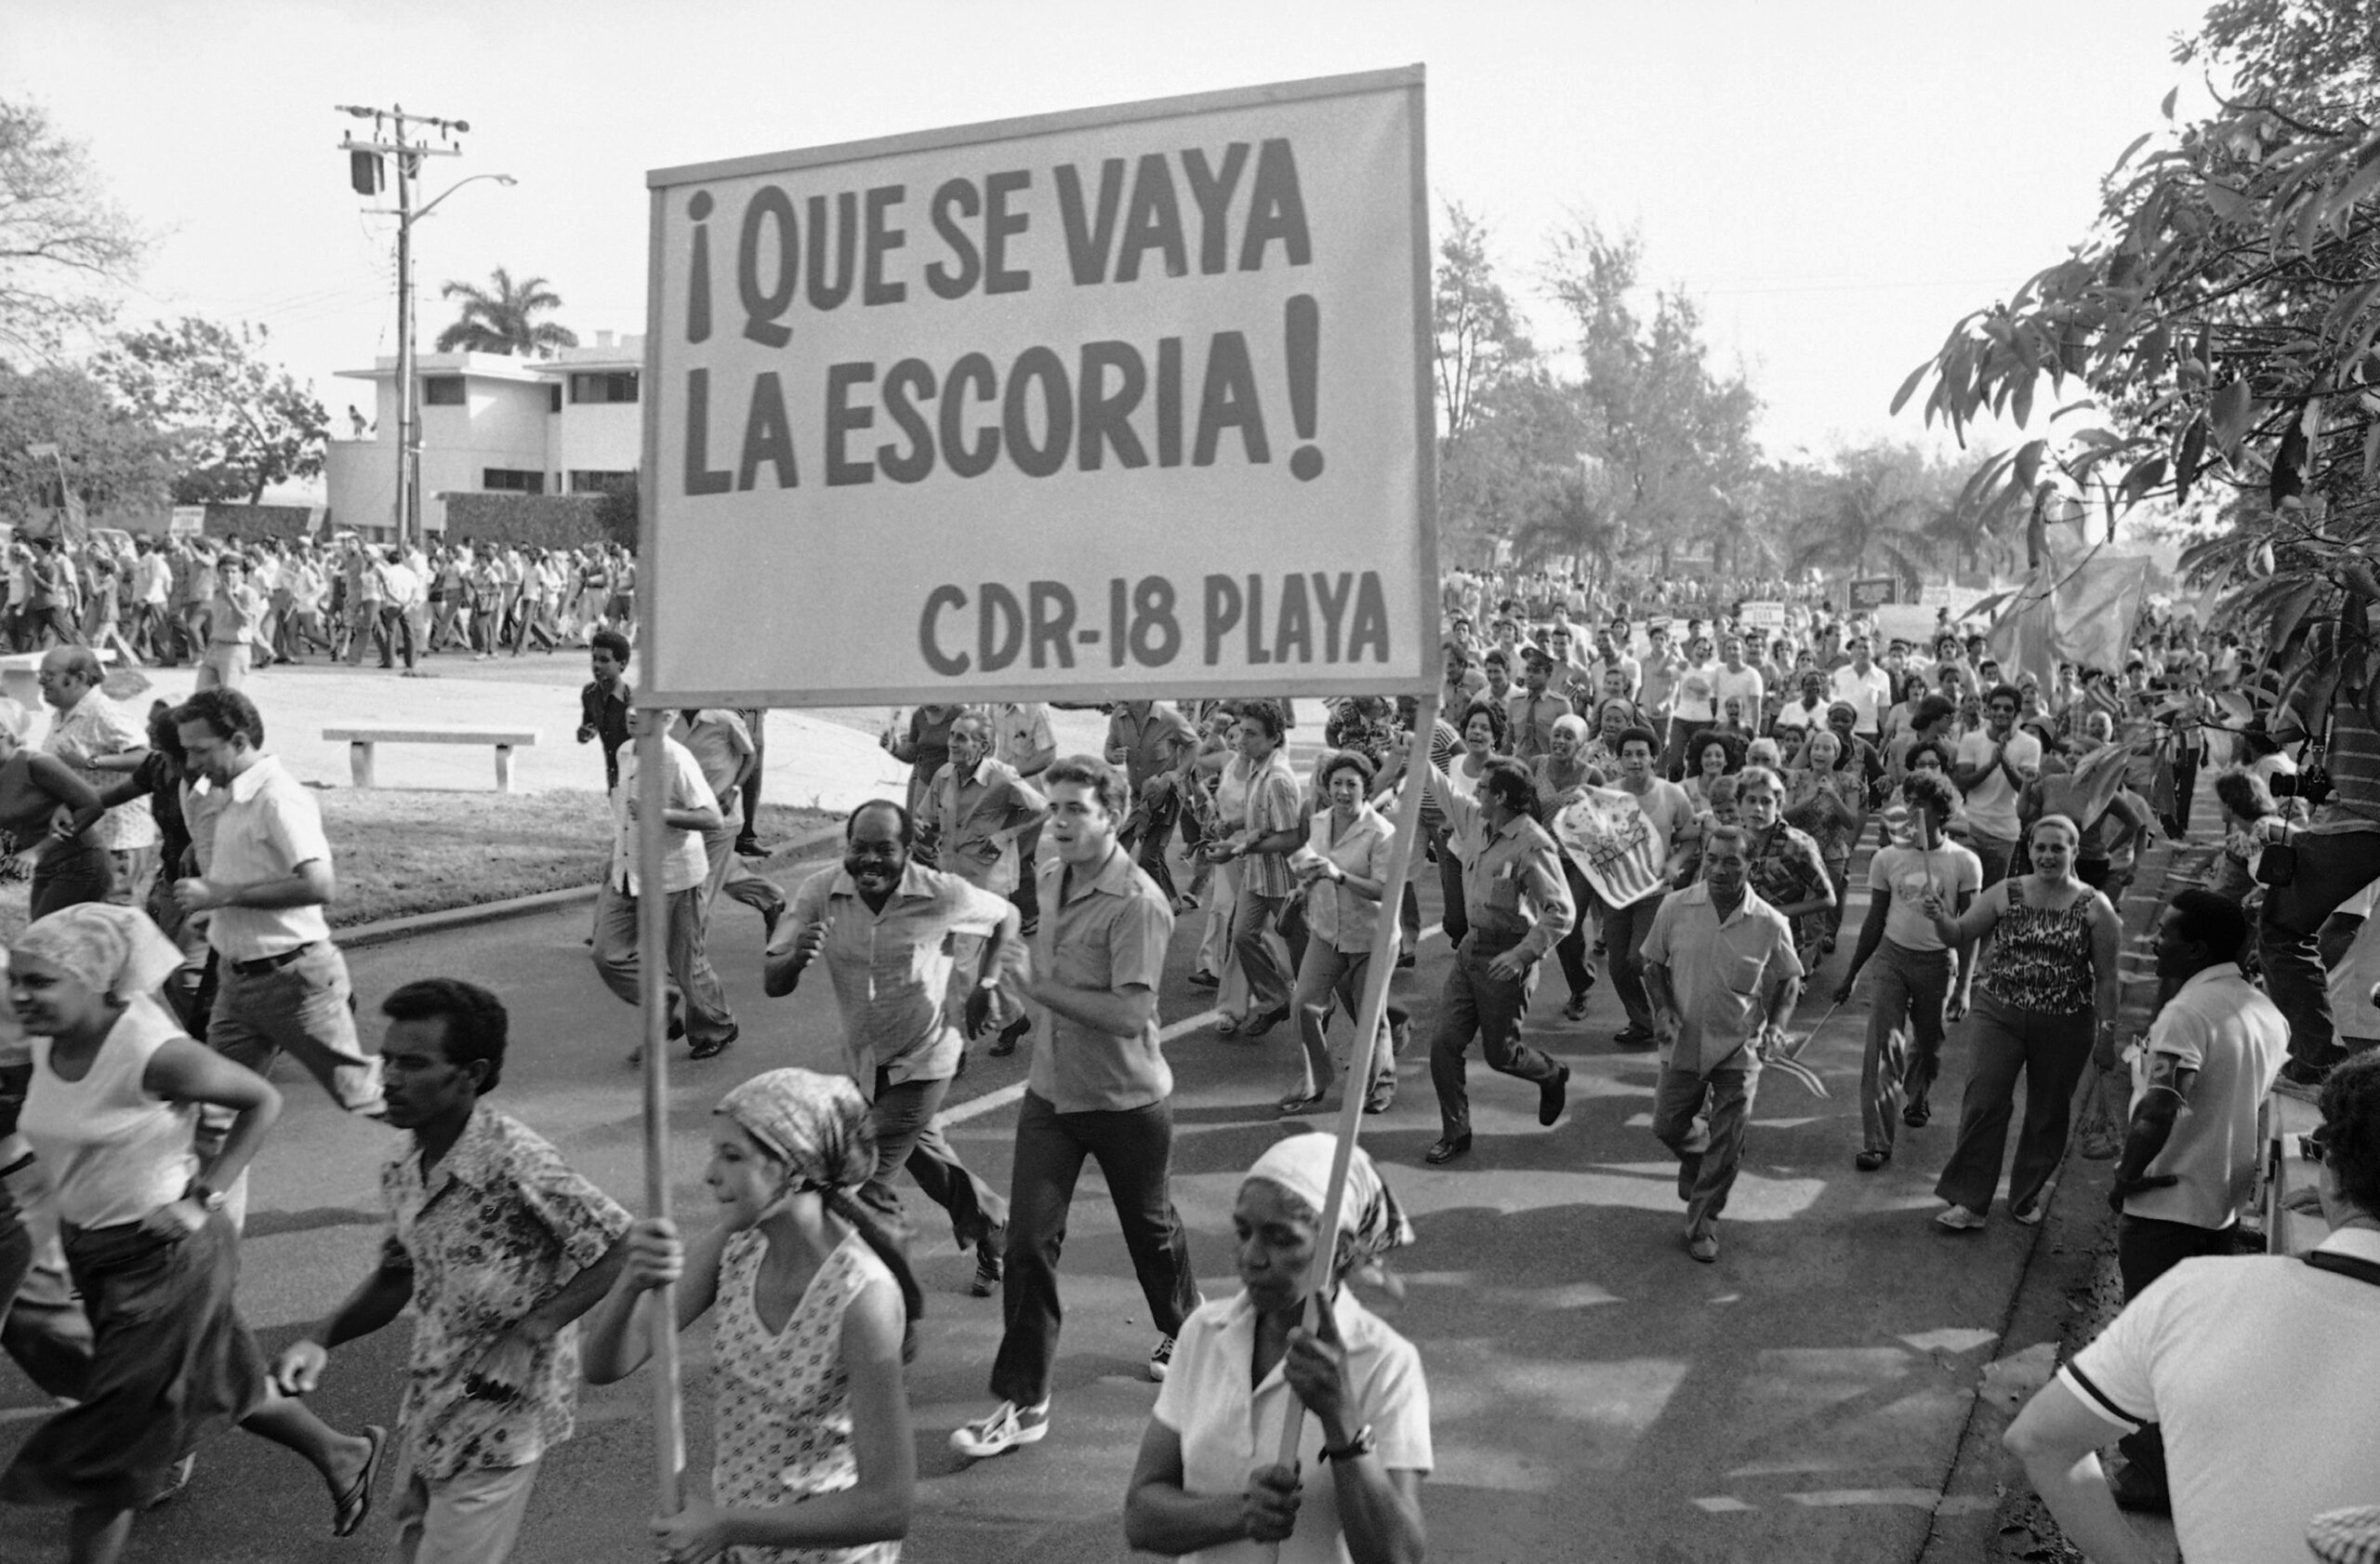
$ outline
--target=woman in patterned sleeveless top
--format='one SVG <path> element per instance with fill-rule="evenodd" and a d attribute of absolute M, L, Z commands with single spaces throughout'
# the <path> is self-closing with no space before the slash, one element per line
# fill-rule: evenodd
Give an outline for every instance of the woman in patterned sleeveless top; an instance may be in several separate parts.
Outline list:
<path fill-rule="evenodd" d="M 899 1249 L 851 1193 L 873 1173 L 876 1155 L 867 1105 L 850 1080 L 789 1067 L 762 1073 L 731 1091 L 719 1106 L 706 1182 L 726 1216 L 721 1227 L 687 1250 L 670 1222 L 647 1218 L 631 1228 L 628 1261 L 612 1292 L 592 1315 L 583 1352 L 587 1377 L 600 1385 L 625 1377 L 644 1360 L 651 1337 L 645 1292 L 675 1281 L 679 1331 L 715 1307 L 717 1395 L 712 1496 L 653 1523 L 667 1557 L 683 1564 L 896 1564 L 916 1487 L 913 1445 L 902 1378 L 906 1326 L 922 1311 L 918 1287 Z"/>
<path fill-rule="evenodd" d="M 1981 1229 L 1997 1185 L 2019 1075 L 2025 1080 L 2026 1108 L 2010 1181 L 2010 1213 L 2023 1225 L 2040 1222 L 2045 1188 L 2063 1157 L 2074 1089 L 2096 1045 L 2110 1067 L 2119 999 L 2120 919 L 2105 896 L 2074 876 L 2081 832 L 2069 816 L 2048 814 L 2034 824 L 2030 844 L 2033 872 L 1989 885 L 1962 917 L 1952 918 L 1936 897 L 1926 908 L 1943 941 L 1958 947 L 1991 937 L 1978 999 L 1962 987 L 1950 1001 L 1952 1020 L 1970 1012 L 1965 1030 L 1972 1058 L 1956 1145 L 1935 1190 L 1949 1205 L 1936 1219 L 1948 1231 Z"/>

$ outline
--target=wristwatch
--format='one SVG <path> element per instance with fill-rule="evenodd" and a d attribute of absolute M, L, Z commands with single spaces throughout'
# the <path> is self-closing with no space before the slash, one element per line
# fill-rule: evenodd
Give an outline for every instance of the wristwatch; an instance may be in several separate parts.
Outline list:
<path fill-rule="evenodd" d="M 1322 1461 L 1341 1461 L 1361 1457 L 1374 1452 L 1378 1445 L 1373 1427 L 1368 1424 L 1359 1428 L 1344 1444 L 1337 1447 L 1325 1446 L 1318 1453 Z"/>
<path fill-rule="evenodd" d="M 197 1201 L 205 1212 L 211 1214 L 222 1211 L 229 1198 L 225 1192 L 214 1189 L 202 1181 L 193 1180 L 187 1189 L 184 1198 Z"/>

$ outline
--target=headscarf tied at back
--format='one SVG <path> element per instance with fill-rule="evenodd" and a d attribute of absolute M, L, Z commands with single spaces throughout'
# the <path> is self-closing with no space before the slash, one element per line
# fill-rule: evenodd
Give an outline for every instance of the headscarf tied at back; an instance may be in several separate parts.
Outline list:
<path fill-rule="evenodd" d="M 788 1067 L 764 1072 L 739 1084 L 723 1097 L 714 1111 L 731 1119 L 786 1168 L 788 1189 L 819 1188 L 855 1189 L 874 1173 L 877 1153 L 869 1107 L 851 1079 Z"/>
<path fill-rule="evenodd" d="M 1333 1277 L 1360 1274 L 1378 1284 L 1388 1281 L 1379 1264 L 1387 1252 L 1412 1243 L 1415 1236 L 1409 1222 L 1367 1152 L 1359 1146 L 1352 1149 L 1340 1216 L 1339 1255 Z M 1275 1143 L 1250 1168 L 1242 1182 L 1259 1179 L 1273 1183 L 1302 1201 L 1320 1218 L 1327 1208 L 1329 1175 L 1337 1144 L 1334 1135 L 1302 1133 Z"/>
<path fill-rule="evenodd" d="M 180 949 L 140 909 L 106 903 L 85 903 L 50 913 L 22 930 L 10 944 L 11 953 L 33 956 L 59 966 L 87 987 L 123 1003 L 153 992 L 183 962 Z"/>

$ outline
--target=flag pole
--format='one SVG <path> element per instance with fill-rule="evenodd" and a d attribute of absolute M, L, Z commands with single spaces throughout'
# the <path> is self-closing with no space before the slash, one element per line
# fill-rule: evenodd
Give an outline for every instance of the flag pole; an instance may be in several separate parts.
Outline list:
<path fill-rule="evenodd" d="M 664 736 L 668 712 L 654 707 L 637 712 L 636 746 L 639 997 L 642 1040 L 642 1122 L 646 1213 L 666 1222 L 671 1214 L 668 1120 L 667 962 L 669 903 L 663 890 L 666 852 L 664 811 L 668 795 Z M 676 1515 L 681 1507 L 684 1458 L 675 1285 L 667 1283 L 652 1292 L 650 1325 L 656 1486 L 660 1515 Z"/>
<path fill-rule="evenodd" d="M 1360 1130 L 1363 1106 L 1372 1079 L 1397 951 L 1399 906 L 1418 851 L 1421 807 L 1431 761 L 1431 745 L 1440 708 L 1440 694 L 1434 688 L 1421 697 L 1397 812 L 1395 843 L 1376 923 L 1363 1001 L 1335 1130 L 1336 1143 L 1327 1194 L 1307 1279 L 1309 1295 L 1318 1301 L 1330 1283 L 1342 1211 L 1344 1186 Z M 1302 1431 L 1303 1405 L 1291 1396 L 1284 1421 L 1277 1459 L 1281 1465 L 1293 1466 Z"/>

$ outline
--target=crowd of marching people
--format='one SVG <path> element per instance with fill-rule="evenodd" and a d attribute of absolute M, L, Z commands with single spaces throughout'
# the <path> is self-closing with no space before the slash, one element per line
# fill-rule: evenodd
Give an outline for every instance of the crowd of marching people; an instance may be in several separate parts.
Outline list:
<path fill-rule="evenodd" d="M 372 654 L 381 668 L 415 670 L 420 657 L 450 652 L 485 658 L 585 643 L 599 629 L 634 635 L 636 560 L 633 551 L 615 543 L 545 547 L 439 538 L 422 546 L 366 543 L 350 532 L 326 539 L 266 537 L 243 543 L 197 536 L 159 538 L 99 528 L 74 540 L 55 534 L 15 538 L 7 546 L 7 599 L 0 606 L 0 642 L 18 653 L 80 644 L 114 655 L 122 666 L 196 666 L 205 681 L 237 686 L 251 669 L 323 657 L 355 665 Z"/>
<path fill-rule="evenodd" d="M 451 977 L 407 982 L 362 1022 L 324 911 L 337 897 L 336 858 L 312 800 L 268 749 L 262 715 L 228 669 L 142 723 L 112 706 L 80 636 L 46 654 L 41 689 L 59 714 L 42 750 L 0 709 L 0 818 L 33 875 L 33 920 L 7 949 L 16 1048 L 0 1077 L 0 1281 L 8 1352 L 60 1404 L 0 1471 L 0 1502 L 64 1508 L 73 1560 L 116 1559 L 138 1514 L 178 1490 L 205 1438 L 232 1424 L 298 1454 L 323 1480 L 335 1536 L 353 1535 L 389 1478 L 403 1560 L 502 1560 L 517 1540 L 542 1459 L 572 1433 L 577 1387 L 639 1372 L 660 1297 L 715 1332 L 717 1440 L 708 1495 L 654 1523 L 668 1558 L 892 1560 L 911 1520 L 917 1462 L 903 1381 L 921 1308 L 901 1173 L 943 1211 L 1002 1321 L 984 1412 L 948 1436 L 960 1457 L 987 1460 L 1049 1437 L 1062 1323 L 1061 1255 L 1083 1162 L 1098 1162 L 1156 1334 L 1145 1368 L 1160 1387 L 1121 1506 L 1133 1546 L 1179 1557 L 1416 1560 L 1425 1546 L 1419 1487 L 1433 1460 L 1421 1358 L 1353 1288 L 1413 1235 L 1382 1171 L 1358 1147 L 1333 1191 L 1332 1136 L 1291 1133 L 1247 1170 L 1232 1214 L 1236 1294 L 1203 1298 L 1170 1184 L 1175 1122 L 1157 1003 L 1178 921 L 1193 919 L 1214 1035 L 1250 1049 L 1287 1028 L 1278 1116 L 1395 1107 L 1401 1058 L 1425 1064 L 1440 1121 L 1429 1164 L 1474 1154 L 1468 1054 L 1532 1089 L 1541 1126 L 1564 1117 L 1571 1068 L 1540 1044 L 1585 1024 L 1599 983 L 1625 1015 L 1607 1046 L 1659 1062 L 1650 1132 L 1675 1160 L 1685 1254 L 1712 1265 L 1763 1071 L 1800 1068 L 1789 1026 L 1808 986 L 1839 1007 L 1867 991 L 1858 1171 L 1908 1158 L 1949 1059 L 1965 1080 L 1934 1186 L 1945 1234 L 1985 1228 L 2002 1194 L 2016 1223 L 2041 1222 L 2088 1072 L 2108 1074 L 2126 1294 L 2162 1311 L 2069 1366 L 2016 1438 L 2047 1493 L 2100 1435 L 2125 1435 L 2117 1487 L 2049 1494 L 2117 1557 L 2099 1503 L 2171 1504 L 2189 1542 L 2204 1502 L 2209 1439 L 2162 1378 L 2160 1332 L 2206 1332 L 2154 1284 L 2229 1246 L 2257 1099 L 2276 1082 L 2320 1101 L 2333 1270 L 2360 1287 L 2380 1273 L 2380 1077 L 2359 1009 L 2316 977 L 2324 1030 L 2311 1037 L 2288 967 L 2324 874 L 2275 875 L 2324 786 L 2288 786 L 2287 726 L 2238 722 L 2239 643 L 2149 622 L 2126 667 L 2005 677 L 1982 637 L 1948 622 L 1922 647 L 1793 601 L 1779 626 L 1483 596 L 1475 577 L 1450 584 L 1437 722 L 1415 750 L 1420 701 L 1362 696 L 1329 703 L 1312 757 L 1291 762 L 1300 713 L 1284 699 L 1115 704 L 1099 754 L 1062 755 L 1040 705 L 919 706 L 884 728 L 909 787 L 850 813 L 838 861 L 785 890 L 752 870 L 760 714 L 634 707 L 625 576 L 588 590 L 581 741 L 600 745 L 615 833 L 588 947 L 597 977 L 634 1004 L 644 959 L 666 964 L 671 1042 L 712 1059 L 741 1037 L 707 946 L 722 894 L 761 918 L 767 995 L 829 994 L 844 1041 L 839 1069 L 764 1068 L 720 1097 L 704 1176 L 710 1220 L 636 1219 L 496 1106 L 511 1021 L 498 995 Z M 233 1301 L 246 1177 L 284 1106 L 268 1072 L 286 1053 L 341 1109 L 399 1133 L 380 1174 L 385 1241 L 345 1301 L 268 1360 Z M 2188 828 L 2202 767 L 2225 815 L 2215 886 L 2175 896 L 2157 935 L 2165 1001 L 2153 1026 L 2119 1049 L 2121 898 L 2142 850 Z M 938 1120 L 975 1046 L 1028 1055 L 1006 1189 L 967 1166 Z M 342 1346 L 415 1312 L 404 1397 L 388 1425 L 337 1428 L 307 1407 Z M 510 550 L 453 551 L 458 643 L 489 652 L 537 635 L 547 605 L 502 588 Z M 1410 969 L 1425 934 L 1414 879 L 1435 875 L 1452 958 L 1433 994 L 1394 981 L 1373 1050 L 1355 1045 L 1378 942 Z M 640 725 L 661 718 L 662 883 L 643 882 Z M 228 550 L 209 557 L 213 596 L 257 590 Z M 667 949 L 641 951 L 640 902 L 666 896 Z M 131 655 L 192 649 L 144 622 Z M 1314 1253 L 1334 1195 L 1344 1201 L 1333 1255 Z M 2373 786 L 2326 736 L 2350 799 Z M 1531 1015 L 1550 958 L 1560 1015 Z M 1420 836 L 1402 841 L 1395 818 L 1415 790 Z M 1856 873 L 1868 908 L 1844 943 Z"/>

